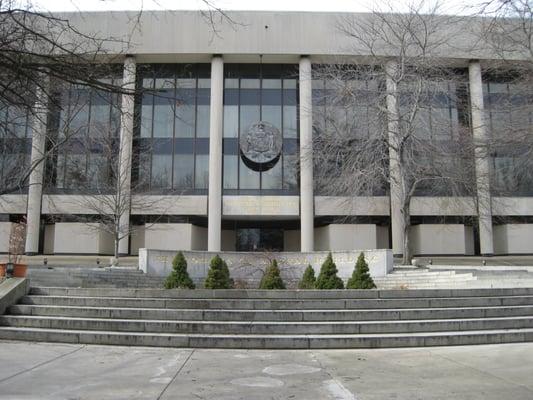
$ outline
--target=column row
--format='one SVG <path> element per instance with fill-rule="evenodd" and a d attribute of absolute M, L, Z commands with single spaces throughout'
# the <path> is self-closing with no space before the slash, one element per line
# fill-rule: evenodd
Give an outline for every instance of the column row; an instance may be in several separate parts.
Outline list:
<path fill-rule="evenodd" d="M 221 250 L 223 114 L 224 76 L 224 63 L 222 55 L 214 55 L 211 62 L 210 135 L 208 205 L 208 251 L 217 251 Z M 312 64 L 309 56 L 301 56 L 299 64 L 299 121 L 300 143 L 300 190 L 301 252 L 313 251 L 314 235 L 314 215 L 312 125 Z M 472 131 L 476 144 L 476 163 L 477 193 L 481 254 L 493 254 L 492 220 L 489 171 L 489 158 L 484 145 L 487 133 L 485 128 L 481 69 L 478 61 L 470 61 L 469 73 Z M 130 189 L 134 116 L 134 99 L 136 68 L 135 57 L 128 56 L 124 63 L 120 137 L 120 194 L 123 198 L 120 225 L 119 254 L 129 254 Z M 45 149 L 47 100 L 44 91 L 38 91 L 33 123 L 33 136 L 31 152 L 31 171 L 28 193 L 26 254 L 38 253 Z M 391 150 L 389 164 L 391 181 L 390 185 L 392 246 L 394 255 L 402 254 L 407 222 L 401 212 L 402 187 L 400 176 L 398 154 Z M 389 140 L 394 141 L 398 137 L 394 133 L 398 131 L 397 104 L 397 88 L 393 78 L 396 66 L 393 61 L 386 64 L 387 107 L 389 114 Z"/>

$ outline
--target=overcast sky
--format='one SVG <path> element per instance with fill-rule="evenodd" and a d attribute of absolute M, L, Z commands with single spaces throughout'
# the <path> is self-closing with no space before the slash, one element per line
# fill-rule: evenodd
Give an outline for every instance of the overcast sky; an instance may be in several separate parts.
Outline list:
<path fill-rule="evenodd" d="M 388 1 L 368 0 L 212 0 L 213 4 L 223 9 L 232 10 L 276 10 L 309 11 L 356 11 L 365 12 L 382 6 Z M 200 0 L 37 0 L 32 3 L 37 3 L 41 8 L 49 11 L 104 10 L 137 10 L 141 8 L 145 10 L 156 9 L 196 9 L 205 8 L 206 4 Z M 464 5 L 469 4 L 475 4 L 477 0 L 445 0 L 443 12 L 455 14 L 469 12 Z M 406 0 L 390 0 L 390 4 L 395 11 L 401 12 L 406 10 Z M 385 9 L 390 8 L 386 5 Z"/>

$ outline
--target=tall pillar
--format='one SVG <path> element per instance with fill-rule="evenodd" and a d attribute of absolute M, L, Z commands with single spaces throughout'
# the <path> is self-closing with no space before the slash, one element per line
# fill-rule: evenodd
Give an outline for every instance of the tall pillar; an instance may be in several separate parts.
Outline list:
<path fill-rule="evenodd" d="M 494 254 L 493 241 L 492 210 L 490 188 L 490 156 L 487 150 L 487 144 L 488 134 L 486 128 L 484 114 L 483 91 L 481 69 L 479 61 L 474 60 L 469 63 L 469 77 L 470 99 L 472 128 L 472 132 L 475 144 L 475 163 L 477 198 L 479 227 L 480 245 L 480 252 L 484 255 L 490 255 Z"/>
<path fill-rule="evenodd" d="M 399 134 L 399 118 L 397 102 L 397 85 L 394 78 L 397 72 L 397 63 L 394 61 L 388 61 L 385 67 L 386 79 L 386 99 L 388 123 L 389 157 L 390 197 L 390 212 L 393 255 L 403 255 L 404 231 L 404 220 L 402 212 L 402 190 L 399 158 L 397 153 Z"/>
<path fill-rule="evenodd" d="M 313 182 L 313 158 L 312 125 L 312 70 L 311 61 L 308 56 L 302 56 L 299 65 L 299 93 L 300 103 L 299 107 L 300 127 L 300 207 L 301 229 L 301 252 L 309 252 L 314 250 L 314 205 Z"/>
<path fill-rule="evenodd" d="M 37 254 L 39 250 L 39 241 L 43 183 L 46 145 L 47 114 L 48 98 L 47 93 L 42 87 L 38 87 L 36 91 L 36 101 L 33 112 L 31 122 L 32 134 L 31 157 L 30 165 L 33 168 L 29 177 L 29 184 L 27 205 L 26 228 L 26 235 L 25 252 L 29 255 Z M 48 78 L 44 78 L 44 85 L 49 85 Z"/>
<path fill-rule="evenodd" d="M 209 163 L 208 215 L 208 251 L 221 251 L 221 227 L 222 205 L 222 155 L 223 133 L 223 109 L 224 65 L 222 56 L 217 55 L 212 58 L 211 67 L 210 118 Z"/>
<path fill-rule="evenodd" d="M 132 159 L 132 144 L 134 124 L 134 97 L 136 74 L 136 62 L 134 56 L 127 56 L 124 62 L 123 77 L 123 88 L 124 92 L 121 99 L 121 111 L 119 169 L 119 173 L 117 185 L 117 196 L 118 202 L 117 206 L 121 213 L 119 222 L 120 226 L 119 232 L 122 237 L 119 241 L 119 254 L 124 255 L 129 254 L 129 240 L 131 201 L 131 181 Z"/>

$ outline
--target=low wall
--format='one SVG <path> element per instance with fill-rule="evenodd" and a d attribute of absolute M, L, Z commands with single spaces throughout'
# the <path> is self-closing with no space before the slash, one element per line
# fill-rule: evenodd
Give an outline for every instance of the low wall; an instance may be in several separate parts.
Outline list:
<path fill-rule="evenodd" d="M 314 269 L 317 276 L 320 270 L 321 265 L 327 256 L 328 252 L 312 252 L 308 253 L 294 252 L 266 253 L 256 252 L 217 252 L 195 251 L 182 251 L 188 263 L 188 272 L 197 285 L 201 286 L 207 275 L 210 260 L 218 253 L 227 263 L 231 276 L 234 280 L 236 287 L 252 288 L 257 287 L 265 269 L 272 259 L 276 259 L 280 268 L 282 276 L 288 287 L 295 287 L 303 274 L 304 269 L 310 264 Z M 139 252 L 139 268 L 147 274 L 155 276 L 166 276 L 170 273 L 172 266 L 172 260 L 178 251 L 157 250 L 142 248 Z M 393 259 L 391 250 L 385 249 L 383 250 L 364 250 L 365 255 L 372 277 L 383 277 L 393 268 Z M 339 251 L 331 253 L 339 271 L 338 275 L 346 281 L 352 274 L 357 258 L 361 251 Z"/>
<path fill-rule="evenodd" d="M 26 295 L 29 291 L 29 280 L 25 278 L 10 278 L 0 283 L 0 315 L 4 314 L 9 307 L 17 303 L 20 298 Z"/>

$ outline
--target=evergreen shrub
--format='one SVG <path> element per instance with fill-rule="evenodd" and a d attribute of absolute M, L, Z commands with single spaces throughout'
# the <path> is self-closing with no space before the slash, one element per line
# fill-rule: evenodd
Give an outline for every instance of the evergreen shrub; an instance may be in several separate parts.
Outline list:
<path fill-rule="evenodd" d="M 306 268 L 302 277 L 298 284 L 298 288 L 301 289 L 314 289 L 316 284 L 316 279 L 314 270 L 311 265 L 307 265 L 309 266 Z"/>
<path fill-rule="evenodd" d="M 230 276 L 229 270 L 227 265 L 225 261 L 220 258 L 221 257 L 217 255 L 211 259 L 208 274 L 204 283 L 204 287 L 207 289 L 231 289 L 233 286 L 233 282 Z"/>
<path fill-rule="evenodd" d="M 348 289 L 370 289 L 377 288 L 371 276 L 370 275 L 368 265 L 365 259 L 364 253 L 361 252 L 357 260 L 352 276 L 348 281 L 347 286 Z"/>
<path fill-rule="evenodd" d="M 286 289 L 285 285 L 281 277 L 279 268 L 276 260 L 274 259 L 271 263 L 267 268 L 260 282 L 259 289 Z"/>
<path fill-rule="evenodd" d="M 331 252 L 330 252 L 321 267 L 319 275 L 316 282 L 315 289 L 344 289 L 344 285 L 342 279 L 336 275 L 338 271 L 334 262 L 333 261 Z"/>
<path fill-rule="evenodd" d="M 195 286 L 187 271 L 187 263 L 185 257 L 181 251 L 176 254 L 173 260 L 172 265 L 173 268 L 171 272 L 164 282 L 164 287 L 167 289 L 177 288 L 188 289 L 194 289 Z"/>

